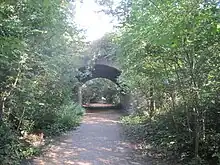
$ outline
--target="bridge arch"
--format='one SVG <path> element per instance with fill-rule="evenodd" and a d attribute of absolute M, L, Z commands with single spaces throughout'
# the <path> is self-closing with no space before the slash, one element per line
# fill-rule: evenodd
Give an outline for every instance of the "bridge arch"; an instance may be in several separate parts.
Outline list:
<path fill-rule="evenodd" d="M 120 95 L 121 107 L 123 110 L 128 111 L 129 108 L 130 110 L 130 96 L 129 92 L 124 92 L 124 91 L 123 87 L 121 87 L 118 81 L 118 79 L 122 72 L 118 69 L 114 67 L 108 65 L 102 64 L 96 64 L 90 67 L 86 66 L 81 67 L 78 69 L 78 73 L 76 77 L 79 81 L 81 84 L 78 88 L 78 101 L 81 106 L 82 104 L 82 91 L 81 93 L 82 84 L 85 84 L 87 81 L 98 78 L 102 78 L 107 79 L 111 81 L 120 87 L 121 89 Z"/>
<path fill-rule="evenodd" d="M 97 78 L 104 78 L 109 80 L 113 82 L 118 85 L 118 79 L 121 74 L 121 71 L 114 67 L 113 67 L 106 65 L 100 64 L 96 64 L 92 67 L 90 68 L 83 66 L 85 67 L 81 67 L 77 70 L 79 70 L 79 74 L 77 76 L 78 80 L 83 83 L 84 83 L 90 80 Z"/>

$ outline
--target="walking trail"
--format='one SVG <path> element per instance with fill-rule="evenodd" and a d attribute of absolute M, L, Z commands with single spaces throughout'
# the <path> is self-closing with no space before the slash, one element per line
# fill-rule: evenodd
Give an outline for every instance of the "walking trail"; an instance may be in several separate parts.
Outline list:
<path fill-rule="evenodd" d="M 30 164 L 33 165 L 152 165 L 151 161 L 148 163 L 143 161 L 139 154 L 135 153 L 134 148 L 130 143 L 125 141 L 123 137 L 122 129 L 119 123 L 120 114 L 112 110 L 102 112 L 94 113 L 87 113 L 82 123 L 78 129 L 70 132 L 62 137 L 45 152 L 45 154 L 37 158 L 34 158 Z"/>

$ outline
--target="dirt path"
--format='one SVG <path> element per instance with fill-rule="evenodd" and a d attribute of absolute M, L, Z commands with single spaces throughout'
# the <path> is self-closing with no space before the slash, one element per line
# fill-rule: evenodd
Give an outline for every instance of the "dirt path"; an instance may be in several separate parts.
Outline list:
<path fill-rule="evenodd" d="M 34 159 L 30 164 L 33 165 L 152 165 L 152 163 L 148 163 L 144 162 L 134 153 L 132 145 L 127 142 L 123 140 L 123 137 L 119 121 L 120 114 L 114 111 L 105 111 L 107 112 L 92 113 L 88 113 L 84 118 L 83 122 L 80 127 L 76 130 L 67 134 L 69 135 L 62 136 L 57 144 L 53 144 L 46 153 L 42 156 Z"/>

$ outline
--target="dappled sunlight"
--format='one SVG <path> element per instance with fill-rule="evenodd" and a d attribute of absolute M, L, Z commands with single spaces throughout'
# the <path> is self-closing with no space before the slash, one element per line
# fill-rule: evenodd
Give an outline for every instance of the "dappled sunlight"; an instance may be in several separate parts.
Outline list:
<path fill-rule="evenodd" d="M 97 124 L 104 123 L 111 124 L 115 124 L 120 123 L 118 121 L 104 118 L 98 117 L 87 117 L 83 120 L 88 124 Z"/>
<path fill-rule="evenodd" d="M 114 124 L 118 124 L 119 122 L 119 117 L 117 113 L 114 113 L 114 110 L 110 110 L 106 111 L 98 112 L 98 116 L 97 113 L 86 113 L 86 115 L 83 120 L 86 124 L 100 124 L 104 123 L 109 125 Z"/>
<path fill-rule="evenodd" d="M 98 150 L 100 150 L 103 151 L 101 150 L 105 151 L 112 152 L 112 148 L 108 148 L 102 147 Z"/>
<path fill-rule="evenodd" d="M 110 161 L 102 158 L 98 158 L 99 161 L 105 164 L 110 164 Z"/>
<path fill-rule="evenodd" d="M 75 162 L 75 165 L 93 165 L 91 163 L 85 162 Z"/>
<path fill-rule="evenodd" d="M 74 147 L 73 149 L 76 151 L 80 152 L 85 151 L 86 151 L 88 150 L 84 148 Z"/>
<path fill-rule="evenodd" d="M 52 145 L 50 147 L 42 156 L 33 160 L 32 164 L 41 165 L 58 165 L 62 164 L 67 165 L 121 165 L 131 165 L 129 164 L 141 165 L 134 157 L 134 147 L 129 143 L 123 140 L 121 133 L 121 128 L 118 121 L 121 115 L 113 111 L 108 111 L 100 113 L 87 113 L 80 127 L 76 130 L 60 138 L 59 137 L 59 141 Z"/>

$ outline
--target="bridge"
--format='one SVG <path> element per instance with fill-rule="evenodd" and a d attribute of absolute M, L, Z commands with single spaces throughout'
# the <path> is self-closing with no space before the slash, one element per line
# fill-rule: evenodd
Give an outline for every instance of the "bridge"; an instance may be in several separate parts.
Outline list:
<path fill-rule="evenodd" d="M 85 107 L 91 107 L 89 108 L 98 107 L 104 107 L 108 106 L 111 107 L 114 105 L 105 105 L 101 104 L 97 105 L 93 104 L 82 105 L 82 85 L 86 83 L 88 81 L 97 78 L 102 78 L 107 79 L 111 81 L 117 85 L 120 89 L 120 106 L 116 106 L 119 107 L 124 111 L 129 113 L 132 111 L 131 94 L 122 87 L 119 82 L 118 79 L 122 72 L 121 71 L 119 66 L 116 62 L 112 60 L 107 57 L 99 56 L 99 57 L 94 60 L 93 58 L 93 64 L 88 64 L 91 62 L 88 58 L 84 61 L 84 65 L 78 69 L 78 75 L 76 76 L 80 83 L 78 87 L 78 100 L 79 104 Z"/>

